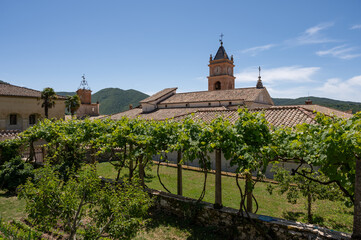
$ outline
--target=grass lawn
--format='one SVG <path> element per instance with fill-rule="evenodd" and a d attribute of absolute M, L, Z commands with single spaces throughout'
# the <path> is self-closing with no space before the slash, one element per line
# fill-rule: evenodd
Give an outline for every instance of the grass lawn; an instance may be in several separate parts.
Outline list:
<path fill-rule="evenodd" d="M 267 192 L 266 188 L 269 183 L 258 182 L 255 187 L 254 194 L 258 202 L 259 206 L 258 214 L 266 215 L 275 217 L 284 218 L 295 221 L 306 222 L 306 199 L 302 197 L 297 204 L 290 204 L 284 195 L 279 195 L 274 192 L 272 196 Z M 318 225 L 339 231 L 348 232 L 352 232 L 353 214 L 353 208 L 346 208 L 342 202 L 333 202 L 326 200 L 317 200 L 313 205 L 312 209 L 314 216 L 314 220 Z M 188 170 L 183 170 L 183 195 L 192 198 L 198 199 L 203 187 L 204 178 L 202 173 Z M 222 189 L 223 205 L 229 207 L 238 209 L 240 196 L 234 177 L 222 176 Z M 172 193 L 176 193 L 176 183 L 177 170 L 176 168 L 160 166 L 160 175 L 163 183 Z M 156 172 L 157 166 L 153 166 L 146 171 L 146 185 L 150 188 L 165 191 L 159 182 Z M 208 174 L 207 187 L 204 201 L 212 203 L 214 202 L 215 191 L 214 174 Z M 98 170 L 99 175 L 108 178 L 116 178 L 116 172 L 110 163 L 99 163 Z M 127 169 L 124 169 L 121 174 L 127 176 Z M 241 186 L 244 187 L 244 181 L 241 179 Z"/>
<path fill-rule="evenodd" d="M 12 219 L 18 220 L 24 216 L 25 208 L 25 202 L 24 200 L 20 200 L 15 196 L 6 194 L 5 192 L 0 190 L 0 216 L 1 216 L 3 220 L 8 221 Z"/>

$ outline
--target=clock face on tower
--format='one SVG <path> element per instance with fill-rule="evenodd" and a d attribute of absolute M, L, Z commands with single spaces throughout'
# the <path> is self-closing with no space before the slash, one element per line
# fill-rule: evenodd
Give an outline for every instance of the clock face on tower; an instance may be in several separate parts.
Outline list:
<path fill-rule="evenodd" d="M 218 65 L 216 68 L 215 66 L 214 73 L 215 75 L 219 75 L 221 71 L 221 69 Z"/>
<path fill-rule="evenodd" d="M 232 75 L 232 68 L 230 67 L 228 67 L 228 74 L 231 75 Z"/>

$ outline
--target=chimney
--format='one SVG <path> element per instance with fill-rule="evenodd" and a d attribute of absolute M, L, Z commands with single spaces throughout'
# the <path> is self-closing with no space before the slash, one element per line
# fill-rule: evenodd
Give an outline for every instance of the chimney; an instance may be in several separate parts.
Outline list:
<path fill-rule="evenodd" d="M 305 105 L 312 105 L 312 100 L 309 99 L 305 101 Z"/>

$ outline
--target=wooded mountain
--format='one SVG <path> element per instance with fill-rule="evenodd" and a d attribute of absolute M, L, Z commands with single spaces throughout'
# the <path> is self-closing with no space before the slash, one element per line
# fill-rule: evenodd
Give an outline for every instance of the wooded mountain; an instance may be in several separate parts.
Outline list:
<path fill-rule="evenodd" d="M 129 109 L 130 103 L 134 107 L 138 106 L 140 101 L 150 96 L 139 91 L 131 89 L 127 90 L 123 90 L 118 88 L 106 88 L 92 94 L 92 103 L 99 101 L 100 105 L 100 115 L 107 115 L 121 112 Z M 74 92 L 57 92 L 58 95 L 67 96 L 67 95 L 71 96 L 77 94 Z"/>
<path fill-rule="evenodd" d="M 311 97 L 303 97 L 295 99 L 283 98 L 272 98 L 272 101 L 273 99 L 275 105 L 304 105 L 306 100 L 312 100 L 312 104 L 316 104 L 319 105 L 336 109 L 341 111 L 345 111 L 352 110 L 352 113 L 357 113 L 355 112 L 361 111 L 361 103 L 357 102 L 345 101 L 335 100 L 327 98 Z"/>

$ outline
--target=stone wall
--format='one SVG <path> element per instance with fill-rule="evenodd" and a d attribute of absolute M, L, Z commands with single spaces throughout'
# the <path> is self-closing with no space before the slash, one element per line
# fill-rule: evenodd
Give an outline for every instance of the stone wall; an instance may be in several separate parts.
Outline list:
<path fill-rule="evenodd" d="M 323 239 L 342 240 L 352 238 L 349 234 L 326 229 L 309 224 L 305 224 L 272 217 L 249 213 L 250 217 L 243 213 L 244 217 L 239 214 L 238 210 L 226 207 L 219 209 L 215 209 L 212 204 L 204 202 L 197 203 L 196 200 L 155 190 L 147 189 L 155 198 L 155 208 L 177 216 L 195 224 L 211 227 L 218 231 L 223 232 L 230 239 L 245 239 L 254 240 L 271 239 L 288 240 L 292 239 L 303 240 Z"/>

